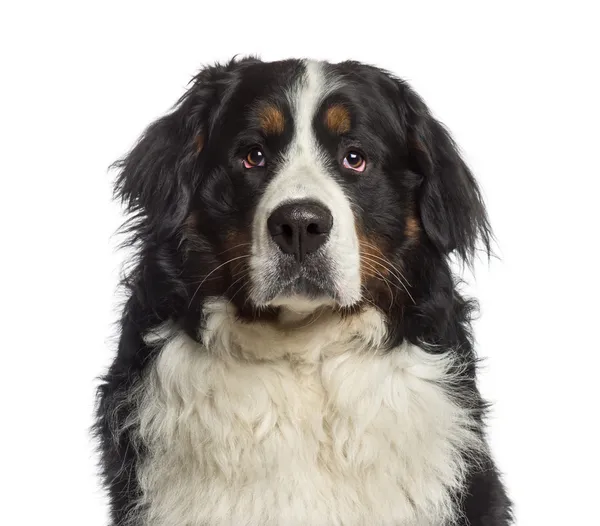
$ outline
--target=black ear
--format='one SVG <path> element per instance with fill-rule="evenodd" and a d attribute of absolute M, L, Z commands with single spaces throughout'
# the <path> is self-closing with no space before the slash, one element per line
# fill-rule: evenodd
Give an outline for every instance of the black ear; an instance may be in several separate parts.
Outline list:
<path fill-rule="evenodd" d="M 443 125 L 435 119 L 422 101 L 414 93 L 409 92 L 411 111 L 409 119 L 409 150 L 417 169 L 423 177 L 423 181 L 419 198 L 420 218 L 426 234 L 441 253 L 447 254 L 454 251 L 463 261 L 471 262 L 479 243 L 489 256 L 492 235 L 487 214 L 480 190 L 473 175 L 461 156 L 455 143 Z"/>
<path fill-rule="evenodd" d="M 171 231 L 184 219 L 188 206 L 191 188 L 189 183 L 190 167 L 194 163 L 189 146 L 190 138 L 184 124 L 180 108 L 176 108 L 173 112 L 150 125 L 127 156 L 113 165 L 120 169 L 115 185 L 115 193 L 125 204 L 129 213 L 133 214 L 134 223 L 137 228 L 143 227 L 158 234 Z"/>
<path fill-rule="evenodd" d="M 205 68 L 192 80 L 191 86 L 176 104 L 172 112 L 156 121 L 148 127 L 129 154 L 113 165 L 120 170 L 115 185 L 115 195 L 122 200 L 133 219 L 129 224 L 129 230 L 154 236 L 168 236 L 175 232 L 188 215 L 191 196 L 202 174 L 203 152 L 208 141 L 210 121 L 221 100 L 221 94 L 233 83 L 236 69 L 253 61 L 249 59 L 234 60 L 224 65 L 216 65 Z"/>

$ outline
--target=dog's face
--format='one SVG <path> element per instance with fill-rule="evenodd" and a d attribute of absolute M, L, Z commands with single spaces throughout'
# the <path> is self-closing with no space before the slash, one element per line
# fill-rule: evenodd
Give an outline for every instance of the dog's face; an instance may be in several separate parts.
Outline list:
<path fill-rule="evenodd" d="M 204 298 L 222 296 L 250 315 L 285 308 L 309 311 L 324 305 L 345 309 L 370 304 L 384 310 L 413 303 L 421 291 L 418 281 L 424 264 L 455 250 L 464 258 L 472 253 L 479 233 L 488 241 L 487 220 L 475 182 L 443 127 L 432 118 L 424 104 L 404 83 L 375 68 L 352 62 L 335 64 L 292 60 L 269 64 L 249 59 L 203 70 L 172 113 L 153 124 L 123 163 L 117 189 L 139 213 L 138 236 L 163 254 L 160 265 L 169 269 L 179 288 L 184 290 L 188 309 L 200 309 Z"/>

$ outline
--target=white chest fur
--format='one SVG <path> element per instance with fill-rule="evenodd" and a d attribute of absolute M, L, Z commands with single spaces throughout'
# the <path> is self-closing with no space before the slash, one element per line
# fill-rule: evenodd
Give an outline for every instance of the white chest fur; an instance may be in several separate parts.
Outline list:
<path fill-rule="evenodd" d="M 466 451 L 480 447 L 468 412 L 451 399 L 450 355 L 433 356 L 416 347 L 407 345 L 384 354 L 372 347 L 378 324 L 372 317 L 361 320 L 324 325 L 302 330 L 285 346 L 286 335 L 269 335 L 260 352 L 267 360 L 250 359 L 240 348 L 258 348 L 255 329 L 226 330 L 226 318 L 214 321 L 208 351 L 182 333 L 173 333 L 162 349 L 150 373 L 137 390 L 139 437 L 149 451 L 138 476 L 144 495 L 139 508 L 149 526 L 334 526 L 367 526 L 438 525 L 454 516 L 451 493 L 463 483 Z"/>

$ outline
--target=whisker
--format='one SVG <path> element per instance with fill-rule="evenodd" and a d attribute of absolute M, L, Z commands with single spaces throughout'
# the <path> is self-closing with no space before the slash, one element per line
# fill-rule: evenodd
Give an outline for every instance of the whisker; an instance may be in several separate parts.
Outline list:
<path fill-rule="evenodd" d="M 369 295 L 371 299 L 370 300 L 367 298 L 363 298 L 364 300 L 365 301 L 375 308 L 378 308 L 376 304 L 375 305 L 375 300 L 372 293 L 369 290 L 366 286 L 362 285 L 361 287 L 364 291 L 366 293 Z"/>
<path fill-rule="evenodd" d="M 200 283 L 192 296 L 188 305 L 188 309 L 190 307 L 197 293 L 201 287 L 212 274 L 224 266 L 234 261 L 244 258 L 249 258 L 249 255 L 241 255 L 243 256 L 238 256 L 227 261 L 219 265 L 215 268 L 208 274 L 205 277 Z"/>
<path fill-rule="evenodd" d="M 410 298 L 415 305 L 416 303 L 413 297 L 410 293 L 405 283 L 406 278 L 402 279 L 401 277 L 397 275 L 389 268 L 380 262 L 371 259 L 370 255 L 363 253 L 363 261 L 371 261 L 371 264 L 383 266 L 392 276 L 396 278 L 406 293 Z M 407 285 L 410 286 L 410 284 Z"/>
<path fill-rule="evenodd" d="M 242 291 L 246 283 L 245 280 L 238 288 L 237 290 L 229 300 L 228 298 L 228 305 L 233 305 L 233 300 L 237 295 L 238 293 Z M 228 288 L 228 290 L 236 283 L 247 277 L 248 274 L 246 274 L 240 278 L 233 283 Z M 244 306 L 245 306 L 247 299 L 244 302 Z"/>
<path fill-rule="evenodd" d="M 217 254 L 217 256 L 219 256 L 225 254 L 225 253 L 238 248 L 245 246 L 249 246 L 252 244 L 250 243 L 242 243 L 229 248 Z"/>
<path fill-rule="evenodd" d="M 243 275 L 231 283 L 231 285 L 227 288 L 223 294 L 224 297 L 230 289 L 237 283 L 244 279 L 248 276 L 248 273 L 244 273 L 244 275 Z"/>
<path fill-rule="evenodd" d="M 245 267 L 243 262 L 240 262 L 235 265 L 232 266 L 232 271 L 231 276 L 232 278 L 236 278 L 238 276 L 242 273 L 250 273 L 250 269 L 246 266 Z"/>
<path fill-rule="evenodd" d="M 387 258 L 374 254 L 370 252 L 362 251 L 361 253 L 372 257 L 382 261 L 394 270 L 398 275 L 402 277 L 407 286 L 411 286 L 407 279 L 399 268 L 398 268 Z M 370 245 L 367 243 L 362 243 L 365 245 L 375 249 L 380 253 L 380 252 L 374 245 Z"/>
<path fill-rule="evenodd" d="M 394 302 L 394 295 L 391 286 L 390 287 L 391 284 L 387 278 L 372 265 L 370 263 L 364 262 L 368 269 L 369 269 L 375 272 L 380 276 L 381 280 L 385 283 L 388 288 L 389 292 L 390 292 L 391 300 L 389 308 L 391 310 L 392 307 Z"/>

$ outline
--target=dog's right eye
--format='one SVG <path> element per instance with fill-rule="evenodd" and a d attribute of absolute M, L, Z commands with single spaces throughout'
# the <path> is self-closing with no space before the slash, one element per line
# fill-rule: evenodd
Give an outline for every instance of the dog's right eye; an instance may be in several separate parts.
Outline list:
<path fill-rule="evenodd" d="M 343 160 L 343 166 L 354 171 L 359 172 L 363 172 L 366 167 L 366 161 L 364 156 L 359 152 L 354 150 L 350 150 L 346 155 Z"/>
<path fill-rule="evenodd" d="M 263 151 L 259 147 L 255 147 L 250 149 L 247 154 L 243 161 L 243 166 L 247 169 L 264 166 L 265 162 L 265 156 Z"/>

